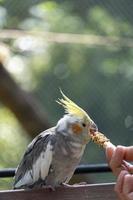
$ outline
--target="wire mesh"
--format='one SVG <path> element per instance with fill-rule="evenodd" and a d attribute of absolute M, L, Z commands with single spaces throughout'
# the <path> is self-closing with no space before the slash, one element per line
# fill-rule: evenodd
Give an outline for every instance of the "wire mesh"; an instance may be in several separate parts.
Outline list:
<path fill-rule="evenodd" d="M 97 124 L 100 130 L 115 144 L 132 145 L 133 133 L 133 111 L 132 107 L 133 97 L 133 36 L 133 4 L 132 0 L 105 0 L 61 1 L 25 0 L 21 1 L 13 0 L 2 0 L 0 3 L 0 41 L 9 48 L 10 54 L 5 65 L 7 69 L 21 88 L 35 96 L 42 105 L 51 124 L 55 125 L 59 118 L 63 115 L 63 111 L 54 101 L 60 96 L 59 89 L 61 87 L 64 93 L 87 111 Z M 5 167 L 16 167 L 20 157 L 30 139 L 23 140 L 23 129 L 17 123 L 8 111 L 3 111 L 5 105 L 1 104 L 0 111 L 0 126 L 1 132 L 0 151 L 5 152 L 4 154 L 0 154 L 0 162 Z M 104 152 L 91 143 L 87 148 L 81 163 L 88 163 L 88 161 L 92 163 L 105 162 L 105 157 Z M 13 152 L 15 148 L 19 148 L 21 139 L 24 143 L 17 155 Z M 16 137 L 18 142 L 13 142 Z"/>

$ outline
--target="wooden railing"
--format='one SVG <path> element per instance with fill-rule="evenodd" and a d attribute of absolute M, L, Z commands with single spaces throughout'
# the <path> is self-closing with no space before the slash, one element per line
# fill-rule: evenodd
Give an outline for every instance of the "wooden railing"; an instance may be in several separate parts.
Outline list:
<path fill-rule="evenodd" d="M 46 187 L 42 189 L 24 190 L 8 190 L 0 191 L 0 200 L 117 200 L 117 197 L 114 191 L 114 183 L 108 183 L 104 184 L 97 184 L 77 185 L 73 185 L 69 187 L 59 187 L 54 190 L 56 191 L 51 191 L 53 190 L 47 187 Z M 92 164 L 90 165 L 81 165 L 76 168 L 75 173 L 76 174 L 97 173 L 107 172 L 111 172 L 111 170 L 108 166 L 107 164 Z M 1 169 L 0 172 L 0 178 L 2 178 L 13 177 L 15 173 L 15 169 Z"/>
<path fill-rule="evenodd" d="M 118 200 L 118 199 L 114 191 L 114 183 L 109 183 L 111 184 L 101 184 L 81 185 L 76 185 L 69 187 L 58 187 L 55 191 L 51 191 L 53 190 L 49 188 L 45 188 L 36 190 L 16 190 L 0 191 L 0 200 Z"/>

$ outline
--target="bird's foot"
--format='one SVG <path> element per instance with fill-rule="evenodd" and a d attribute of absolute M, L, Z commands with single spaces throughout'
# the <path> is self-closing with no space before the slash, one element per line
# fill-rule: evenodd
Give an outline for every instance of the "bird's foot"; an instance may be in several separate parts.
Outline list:
<path fill-rule="evenodd" d="M 57 189 L 55 187 L 51 185 L 46 185 L 48 186 L 44 185 L 43 188 L 46 188 L 50 190 L 51 191 L 55 191 Z"/>

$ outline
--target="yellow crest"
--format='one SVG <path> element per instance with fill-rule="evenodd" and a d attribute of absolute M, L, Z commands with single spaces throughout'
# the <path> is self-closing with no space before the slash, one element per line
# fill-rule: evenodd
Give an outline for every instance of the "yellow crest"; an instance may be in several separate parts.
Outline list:
<path fill-rule="evenodd" d="M 65 111 L 65 113 L 74 115 L 78 117 L 82 118 L 86 117 L 91 120 L 87 113 L 81 108 L 77 105 L 71 100 L 60 90 L 61 93 L 63 97 L 62 99 L 59 99 L 59 101 L 55 101 L 64 107 Z"/>

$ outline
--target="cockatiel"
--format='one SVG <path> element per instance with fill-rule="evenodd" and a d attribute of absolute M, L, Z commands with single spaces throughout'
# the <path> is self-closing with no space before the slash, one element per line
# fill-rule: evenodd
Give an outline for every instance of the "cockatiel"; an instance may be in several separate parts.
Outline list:
<path fill-rule="evenodd" d="M 27 149 L 17 169 L 15 174 L 15 178 L 14 189 L 23 188 L 38 188 L 42 187 L 46 185 L 54 188 L 58 186 L 69 182 L 74 172 L 76 167 L 79 163 L 84 152 L 86 145 L 89 141 L 91 132 L 97 131 L 97 126 L 83 109 L 82 109 L 67 97 L 61 91 L 63 98 L 58 100 L 57 102 L 64 107 L 66 113 L 58 122 L 56 126 L 45 131 L 40 134 L 29 144 Z"/>

